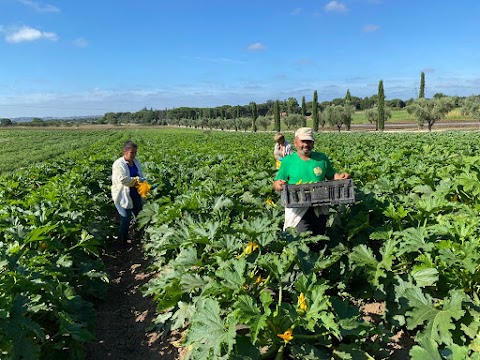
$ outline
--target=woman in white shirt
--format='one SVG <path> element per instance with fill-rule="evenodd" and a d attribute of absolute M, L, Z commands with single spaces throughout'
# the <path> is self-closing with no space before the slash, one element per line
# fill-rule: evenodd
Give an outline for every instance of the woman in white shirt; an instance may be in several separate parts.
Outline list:
<path fill-rule="evenodd" d="M 127 244 L 129 227 L 132 215 L 136 217 L 142 209 L 143 204 L 142 199 L 135 186 L 144 176 L 140 162 L 135 158 L 138 146 L 131 141 L 127 141 L 124 145 L 123 150 L 123 156 L 117 159 L 112 166 L 112 183 L 111 192 L 114 203 L 120 216 L 120 230 L 119 239 L 123 244 Z"/>
<path fill-rule="evenodd" d="M 274 153 L 274 157 L 276 161 L 276 165 L 277 169 L 280 167 L 280 163 L 284 157 L 292 153 L 293 153 L 293 149 L 290 143 L 286 141 L 283 134 L 279 133 L 277 133 L 274 137 L 275 142 Z"/>

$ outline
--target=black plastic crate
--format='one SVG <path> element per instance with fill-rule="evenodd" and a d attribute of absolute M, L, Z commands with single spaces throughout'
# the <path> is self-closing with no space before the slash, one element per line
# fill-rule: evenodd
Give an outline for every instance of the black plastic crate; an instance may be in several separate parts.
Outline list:
<path fill-rule="evenodd" d="M 341 204 L 350 204 L 355 202 L 355 194 L 353 180 L 351 179 L 345 179 L 341 180 L 330 180 L 316 183 L 308 184 L 291 185 L 285 184 L 281 193 L 281 202 L 284 207 L 305 207 Z"/>

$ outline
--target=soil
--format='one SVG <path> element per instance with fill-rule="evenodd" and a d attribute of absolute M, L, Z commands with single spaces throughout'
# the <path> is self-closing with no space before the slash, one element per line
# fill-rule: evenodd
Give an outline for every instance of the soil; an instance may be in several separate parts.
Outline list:
<path fill-rule="evenodd" d="M 103 255 L 103 259 L 106 265 L 110 280 L 109 289 L 104 300 L 97 305 L 97 318 L 96 341 L 86 345 L 86 360 L 130 360 L 134 359 L 145 360 L 172 360 L 181 359 L 181 350 L 172 345 L 181 338 L 179 334 L 169 334 L 167 338 L 162 337 L 162 333 L 148 330 L 155 316 L 155 302 L 151 299 L 142 295 L 141 288 L 153 275 L 148 269 L 148 263 L 143 254 L 141 243 L 137 240 L 127 245 L 123 245 L 117 241 L 109 243 Z"/>
<path fill-rule="evenodd" d="M 413 340 L 407 333 L 400 331 L 393 336 L 389 338 L 389 342 L 384 347 L 388 353 L 387 357 L 381 359 L 398 360 L 406 360 L 410 359 L 409 352 L 414 344 Z M 380 318 L 385 312 L 385 303 L 379 303 L 375 302 L 373 303 L 369 303 L 361 306 L 360 309 L 363 315 L 363 319 L 374 324 L 380 322 Z"/>

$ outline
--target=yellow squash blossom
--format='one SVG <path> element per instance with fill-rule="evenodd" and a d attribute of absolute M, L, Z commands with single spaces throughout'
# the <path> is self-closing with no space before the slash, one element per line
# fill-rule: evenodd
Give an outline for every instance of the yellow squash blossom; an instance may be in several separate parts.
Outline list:
<path fill-rule="evenodd" d="M 259 248 L 258 244 L 257 244 L 253 242 L 249 242 L 245 250 L 245 254 L 248 255 L 252 253 L 254 251 Z"/>
<path fill-rule="evenodd" d="M 144 182 L 137 182 L 135 186 L 138 192 L 141 196 L 142 198 L 146 198 L 150 192 L 151 186 L 147 181 L 142 181 Z"/>
<path fill-rule="evenodd" d="M 286 343 L 287 343 L 294 339 L 293 334 L 293 328 L 290 328 L 282 334 L 277 334 L 278 337 L 282 338 L 285 342 Z"/>
<path fill-rule="evenodd" d="M 299 310 L 306 311 L 307 309 L 307 305 L 306 298 L 303 292 L 296 298 L 298 299 L 297 306 L 301 309 Z"/>
<path fill-rule="evenodd" d="M 276 205 L 272 199 L 270 198 L 269 197 L 266 201 L 266 204 L 271 207 L 276 207 Z"/>
<path fill-rule="evenodd" d="M 242 256 L 251 254 L 254 251 L 259 248 L 259 245 L 253 242 L 249 242 L 244 250 L 242 254 L 236 256 L 237 259 L 240 259 Z"/>

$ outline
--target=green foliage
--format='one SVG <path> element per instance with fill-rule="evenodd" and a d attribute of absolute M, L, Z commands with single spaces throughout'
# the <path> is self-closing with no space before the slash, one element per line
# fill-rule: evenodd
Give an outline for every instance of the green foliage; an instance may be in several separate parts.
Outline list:
<path fill-rule="evenodd" d="M 330 206 L 326 236 L 313 236 L 282 230 L 283 209 L 271 183 L 276 171 L 271 151 L 271 133 L 156 130 L 133 129 L 58 135 L 35 133 L 41 143 L 61 142 L 67 152 L 3 177 L 0 189 L 0 348 L 10 357 L 63 358 L 57 348 L 68 348 L 81 358 L 81 343 L 92 340 L 93 310 L 87 299 L 104 295 L 107 278 L 98 255 L 100 245 L 113 233 L 108 216 L 114 210 L 109 197 L 110 166 L 124 140 L 131 137 L 140 145 L 139 157 L 146 173 L 158 183 L 138 219 L 145 232 L 144 245 L 157 276 L 147 283 L 143 291 L 155 299 L 158 315 L 154 324 L 165 329 L 185 329 L 190 358 L 288 358 L 388 358 L 390 337 L 402 331 L 413 340 L 410 358 L 476 358 L 480 348 L 480 269 L 478 265 L 480 257 L 480 187 L 479 134 L 459 132 L 409 134 L 324 132 L 318 145 L 331 159 L 335 168 L 350 172 L 356 184 L 356 205 Z M 364 305 L 379 301 L 386 309 L 371 322 L 365 320 Z M 10 145 L 29 132 L 5 130 L 1 133 Z M 75 141 L 89 135 L 89 149 Z M 320 251 L 310 252 L 310 243 L 318 243 Z"/>
<path fill-rule="evenodd" d="M 197 311 L 191 319 L 192 324 L 187 334 L 185 345 L 192 347 L 186 359 L 219 359 L 232 352 L 235 341 L 236 331 L 236 324 L 233 316 L 228 316 L 226 323 L 220 316 L 220 305 L 214 300 L 208 298 L 197 305 Z"/>
<path fill-rule="evenodd" d="M 456 321 L 460 320 L 464 316 L 465 312 L 462 308 L 462 302 L 467 299 L 460 291 L 453 291 L 451 295 L 443 300 L 443 308 L 439 309 L 433 302 L 431 296 L 423 294 L 419 288 L 406 289 L 405 295 L 408 300 L 412 310 L 406 313 L 407 319 L 407 328 L 413 329 L 420 325 L 426 325 L 419 338 L 423 338 L 432 340 L 439 344 L 452 345 Z"/>
<path fill-rule="evenodd" d="M 97 146 L 90 140 L 89 147 L 75 151 L 68 151 L 70 144 L 62 142 L 66 156 L 36 164 L 32 163 L 30 167 L 13 172 L 8 176 L 16 182 L 1 180 L 2 203 L 0 210 L 0 306 L 0 345 L 3 357 L 17 359 L 36 359 L 51 358 L 62 359 L 83 357 L 83 343 L 93 340 L 95 314 L 91 300 L 105 295 L 108 278 L 99 254 L 106 234 L 111 230 L 106 209 L 110 207 L 110 198 L 106 193 L 111 164 L 105 165 L 105 160 L 95 152 L 102 153 L 104 145 Z M 56 138 L 59 134 L 42 135 L 47 141 Z M 108 141 L 107 133 L 103 133 L 98 139 Z M 69 134 L 63 134 L 63 140 L 69 140 Z M 71 135 L 71 142 L 76 143 L 75 137 Z"/>

